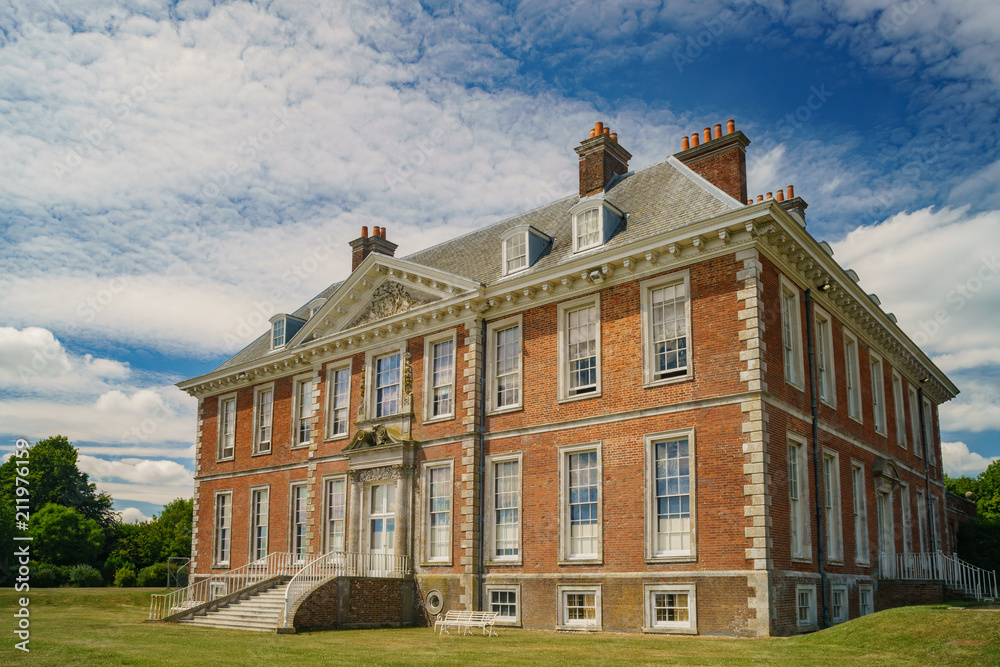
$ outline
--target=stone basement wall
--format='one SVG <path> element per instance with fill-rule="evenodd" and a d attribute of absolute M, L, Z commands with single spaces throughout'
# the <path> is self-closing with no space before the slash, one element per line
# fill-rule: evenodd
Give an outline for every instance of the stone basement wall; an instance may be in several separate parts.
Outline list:
<path fill-rule="evenodd" d="M 944 586 L 942 582 L 926 581 L 896 581 L 880 580 L 877 585 L 875 596 L 875 610 L 879 611 L 899 607 L 917 605 L 938 604 L 944 602 Z"/>
<path fill-rule="evenodd" d="M 294 627 L 296 631 L 330 629 L 397 627 L 414 624 L 414 583 L 408 579 L 377 579 L 354 577 L 341 577 L 321 585 L 294 609 Z"/>

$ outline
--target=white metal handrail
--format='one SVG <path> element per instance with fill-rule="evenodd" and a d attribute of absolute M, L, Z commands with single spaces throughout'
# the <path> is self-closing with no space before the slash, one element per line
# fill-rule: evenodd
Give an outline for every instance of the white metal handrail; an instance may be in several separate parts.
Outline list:
<path fill-rule="evenodd" d="M 937 552 L 930 553 L 880 554 L 879 564 L 880 576 L 887 579 L 912 580 L 931 580 L 942 581 L 950 587 L 980 599 L 987 598 L 998 599 L 997 574 L 993 571 L 988 571 L 968 563 L 955 556 Z"/>
<path fill-rule="evenodd" d="M 301 561 L 296 563 L 296 554 L 275 552 L 263 558 L 239 568 L 205 578 L 191 584 L 185 588 L 165 594 L 152 594 L 149 620 L 160 620 L 181 611 L 239 591 L 276 576 L 296 575 L 302 566 Z"/>
<path fill-rule="evenodd" d="M 346 576 L 381 578 L 395 578 L 410 575 L 410 562 L 408 556 L 379 553 L 351 553 L 332 550 L 304 566 L 288 583 L 285 594 L 285 603 L 282 624 L 286 629 L 293 624 L 292 610 L 297 602 L 320 585 L 337 577 Z"/>

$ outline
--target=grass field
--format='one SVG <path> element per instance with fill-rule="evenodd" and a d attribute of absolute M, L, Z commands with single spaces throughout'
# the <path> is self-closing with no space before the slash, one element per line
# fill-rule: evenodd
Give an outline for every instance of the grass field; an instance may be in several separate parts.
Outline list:
<path fill-rule="evenodd" d="M 633 635 L 586 635 L 501 629 L 501 637 L 463 636 L 437 636 L 428 628 L 324 632 L 281 635 L 142 623 L 148 612 L 149 590 L 91 589 L 45 589 L 30 592 L 30 654 L 14 649 L 14 612 L 19 594 L 7 588 L 0 590 L 0 665 L 393 665 L 675 665 L 822 665 L 829 667 L 848 665 L 1000 665 L 1000 611 L 979 609 L 950 610 L 942 606 L 900 608 L 858 619 L 828 630 L 798 637 L 747 640 L 701 637 L 664 637 Z"/>

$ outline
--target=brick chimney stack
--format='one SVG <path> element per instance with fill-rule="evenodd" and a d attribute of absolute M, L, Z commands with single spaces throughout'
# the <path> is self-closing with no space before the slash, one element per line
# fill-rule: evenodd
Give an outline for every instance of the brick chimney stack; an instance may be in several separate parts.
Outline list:
<path fill-rule="evenodd" d="M 362 236 L 348 243 L 352 249 L 352 273 L 362 263 L 369 254 L 376 252 L 392 257 L 398 246 L 386 240 L 386 228 L 375 226 L 371 237 L 369 235 L 367 226 L 362 226 Z"/>
<path fill-rule="evenodd" d="M 628 173 L 628 160 L 633 156 L 618 144 L 617 133 L 613 133 L 601 122 L 597 122 L 591 131 L 589 138 L 581 142 L 575 150 L 579 156 L 579 193 L 581 198 L 602 192 L 616 174 L 622 175 Z"/>
<path fill-rule="evenodd" d="M 681 151 L 673 156 L 717 187 L 742 203 L 747 201 L 747 183 L 745 150 L 751 141 L 740 131 L 735 130 L 735 122 L 731 119 L 727 121 L 726 133 L 722 134 L 722 124 L 716 124 L 713 131 L 706 127 L 702 133 L 703 141 L 699 143 L 699 132 L 692 133 L 690 139 L 686 136 L 682 138 Z"/>

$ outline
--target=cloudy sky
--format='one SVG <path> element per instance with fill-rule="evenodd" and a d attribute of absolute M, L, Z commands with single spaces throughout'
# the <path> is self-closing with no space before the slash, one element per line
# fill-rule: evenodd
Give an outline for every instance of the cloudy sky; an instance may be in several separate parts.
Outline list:
<path fill-rule="evenodd" d="M 262 331 L 260 322 L 276 310 L 289 312 L 349 272 L 348 241 L 363 224 L 385 226 L 403 255 L 576 190 L 576 146 L 598 119 L 610 125 L 641 168 L 679 150 L 681 136 L 732 117 L 749 137 L 750 190 L 754 195 L 792 184 L 809 203 L 809 229 L 833 249 L 963 391 L 941 410 L 948 471 L 975 475 L 1000 454 L 1000 130 L 1000 6 L 993 0 L 773 0 L 561 1 L 440 3 L 282 0 L 267 2 L 55 2 L 10 0 L 0 7 L 0 453 L 16 439 L 64 434 L 81 448 L 81 465 L 132 517 L 149 516 L 172 498 L 191 495 L 194 403 L 172 383 L 207 372 Z"/>

